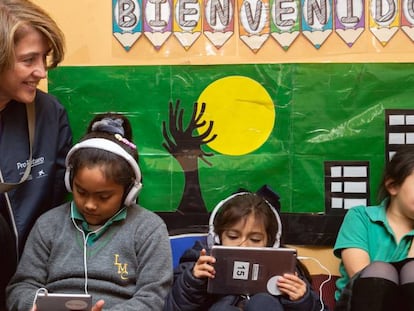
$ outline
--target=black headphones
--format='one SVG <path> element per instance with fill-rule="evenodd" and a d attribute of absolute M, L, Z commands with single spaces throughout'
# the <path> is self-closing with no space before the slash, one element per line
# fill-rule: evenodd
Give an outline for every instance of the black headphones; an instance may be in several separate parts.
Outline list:
<path fill-rule="evenodd" d="M 221 207 L 227 202 L 237 196 L 241 195 L 252 194 L 251 192 L 239 192 L 234 194 L 219 202 L 216 206 L 212 211 L 209 220 L 209 230 L 207 238 L 207 242 L 209 249 L 216 244 L 220 244 L 220 238 L 214 231 L 214 220 Z M 278 230 L 276 234 L 275 242 L 272 247 L 277 248 L 280 246 L 280 241 L 282 233 L 282 225 L 281 221 L 280 216 L 276 208 L 265 199 L 264 200 L 274 214 L 278 224 Z"/>
<path fill-rule="evenodd" d="M 65 163 L 66 169 L 64 178 L 66 189 L 70 192 L 72 192 L 71 183 L 72 183 L 71 176 L 71 172 L 72 168 L 70 164 L 70 159 L 74 152 L 80 149 L 85 148 L 95 148 L 108 151 L 115 154 L 120 156 L 126 160 L 133 170 L 135 175 L 135 179 L 127 194 L 126 193 L 124 203 L 127 207 L 135 203 L 140 191 L 142 187 L 141 178 L 141 172 L 138 164 L 135 159 L 120 146 L 116 143 L 110 140 L 102 138 L 92 138 L 83 141 L 77 144 L 71 148 L 66 157 Z"/>

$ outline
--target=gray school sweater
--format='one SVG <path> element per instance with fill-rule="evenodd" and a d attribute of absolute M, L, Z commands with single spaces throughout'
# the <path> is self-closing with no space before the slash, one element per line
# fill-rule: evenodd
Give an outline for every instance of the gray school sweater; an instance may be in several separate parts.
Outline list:
<path fill-rule="evenodd" d="M 120 311 L 137 310 L 162 310 L 164 299 L 172 284 L 172 267 L 171 252 L 167 229 L 161 218 L 154 213 L 138 206 L 128 207 L 126 219 L 114 222 L 92 246 L 87 246 L 87 275 L 88 293 L 93 295 L 93 303 L 100 299 L 105 299 L 104 310 Z M 70 204 L 66 203 L 43 214 L 37 221 L 28 239 L 16 273 L 9 284 L 7 291 L 7 304 L 10 311 L 30 311 L 36 291 L 43 286 L 50 292 L 85 293 L 85 272 L 83 254 L 83 236 L 75 227 L 70 217 Z"/>

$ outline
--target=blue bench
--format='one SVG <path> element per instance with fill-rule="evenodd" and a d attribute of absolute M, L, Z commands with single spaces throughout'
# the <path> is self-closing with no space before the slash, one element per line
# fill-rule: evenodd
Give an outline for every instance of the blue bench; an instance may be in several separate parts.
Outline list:
<path fill-rule="evenodd" d="M 174 268 L 178 266 L 180 257 L 182 256 L 185 251 L 193 246 L 196 241 L 201 241 L 206 242 L 207 238 L 207 233 L 188 233 L 186 234 L 171 235 L 170 237 L 170 241 L 172 252 L 173 266 Z"/>

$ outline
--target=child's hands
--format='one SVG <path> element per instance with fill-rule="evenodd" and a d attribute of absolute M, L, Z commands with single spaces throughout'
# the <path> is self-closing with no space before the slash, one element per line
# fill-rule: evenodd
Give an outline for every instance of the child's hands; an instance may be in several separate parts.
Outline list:
<path fill-rule="evenodd" d="M 200 250 L 200 255 L 197 261 L 194 266 L 193 271 L 193 276 L 196 278 L 214 278 L 215 274 L 215 270 L 213 266 L 213 265 L 216 261 L 214 257 L 206 255 L 207 253 L 205 249 Z"/>
<path fill-rule="evenodd" d="M 284 294 L 288 295 L 291 301 L 295 301 L 300 299 L 305 295 L 306 291 L 306 283 L 295 274 L 289 274 L 285 273 L 282 278 L 281 276 L 277 281 L 277 285 L 280 291 Z"/>
<path fill-rule="evenodd" d="M 104 300 L 100 299 L 102 300 L 98 300 L 94 306 L 93 306 L 91 311 L 102 311 L 103 309 L 104 304 Z"/>

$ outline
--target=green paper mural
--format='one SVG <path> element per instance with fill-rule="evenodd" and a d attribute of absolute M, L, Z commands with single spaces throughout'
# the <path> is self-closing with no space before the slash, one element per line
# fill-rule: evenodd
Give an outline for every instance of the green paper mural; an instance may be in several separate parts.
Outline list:
<path fill-rule="evenodd" d="M 191 187 L 185 191 L 186 177 L 177 157 L 168 151 L 168 130 L 180 120 L 178 116 L 170 118 L 171 109 L 182 114 L 181 126 L 187 127 L 199 117 L 199 122 L 206 121 L 202 127 L 194 123 L 191 132 L 192 137 L 203 136 L 195 164 L 199 185 L 201 210 L 210 211 L 218 201 L 241 187 L 254 191 L 266 183 L 280 195 L 282 213 L 311 213 L 322 214 L 336 210 L 327 207 L 332 198 L 326 198 L 327 181 L 326 164 L 347 163 L 366 166 L 366 203 L 375 203 L 378 184 L 387 153 L 386 110 L 409 110 L 413 108 L 414 89 L 410 87 L 414 79 L 414 64 L 394 64 L 279 64 L 184 66 L 161 66 L 61 67 L 49 72 L 49 92 L 57 96 L 67 108 L 76 141 L 80 138 L 93 114 L 106 111 L 126 112 L 134 127 L 134 140 L 138 147 L 144 187 L 140 197 L 140 204 L 153 211 L 174 213 L 178 208 L 185 192 L 188 196 L 193 194 Z M 244 81 L 222 88 L 210 89 L 219 81 L 225 81 L 230 77 Z M 248 132 L 243 132 L 245 128 L 257 133 L 243 142 Z M 235 148 L 234 138 L 249 148 Z M 268 110 L 269 114 L 255 114 L 255 108 Z M 234 111 L 223 118 L 225 107 Z"/>

